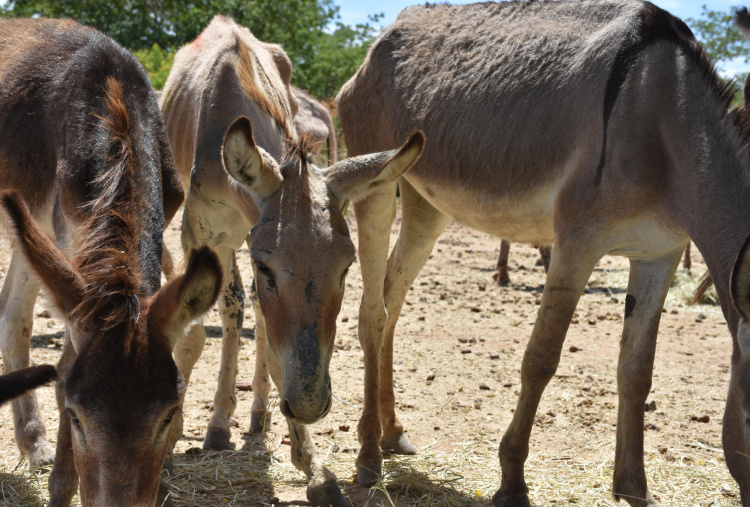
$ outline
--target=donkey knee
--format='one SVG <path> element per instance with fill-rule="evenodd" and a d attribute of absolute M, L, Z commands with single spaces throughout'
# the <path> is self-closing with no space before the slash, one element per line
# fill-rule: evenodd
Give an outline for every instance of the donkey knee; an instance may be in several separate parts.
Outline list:
<path fill-rule="evenodd" d="M 647 398 L 651 389 L 652 381 L 651 368 L 645 366 L 643 361 L 637 361 L 633 360 L 622 364 L 618 370 L 618 390 L 622 399 L 640 402 Z"/>
<path fill-rule="evenodd" d="M 559 354 L 527 349 L 523 359 L 521 375 L 523 385 L 532 389 L 543 389 L 549 382 L 555 374 L 559 363 Z"/>

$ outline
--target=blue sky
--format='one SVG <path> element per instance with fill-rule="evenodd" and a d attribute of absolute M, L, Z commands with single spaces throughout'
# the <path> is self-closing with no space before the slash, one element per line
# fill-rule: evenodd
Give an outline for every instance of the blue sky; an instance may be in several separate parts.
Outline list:
<path fill-rule="evenodd" d="M 368 21 L 367 14 L 382 13 L 386 15 L 378 25 L 384 26 L 393 22 L 400 11 L 410 5 L 423 4 L 425 0 L 378 0 L 374 2 L 359 0 L 335 0 L 336 4 L 340 6 L 340 12 L 343 22 L 347 24 L 363 23 Z M 742 5 L 742 1 L 734 0 L 650 0 L 655 4 L 681 18 L 699 18 L 702 11 L 701 6 L 706 5 L 710 10 L 729 11 L 732 6 Z M 728 63 L 721 70 L 726 74 L 733 75 L 739 72 L 746 72 L 750 70 L 750 64 L 746 64 L 741 60 Z M 470 3 L 471 0 L 452 0 L 451 4 L 459 4 Z M 746 0 L 745 5 L 750 5 L 750 0 Z"/>

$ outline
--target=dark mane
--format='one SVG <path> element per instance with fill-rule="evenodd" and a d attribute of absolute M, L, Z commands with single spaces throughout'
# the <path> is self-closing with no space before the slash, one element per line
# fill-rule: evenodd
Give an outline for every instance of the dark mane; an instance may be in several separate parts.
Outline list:
<path fill-rule="evenodd" d="M 737 91 L 736 85 L 731 81 L 725 84 L 720 79 L 714 66 L 688 26 L 681 20 L 650 2 L 646 1 L 636 17 L 634 23 L 617 52 L 605 91 L 603 120 L 604 128 L 603 144 L 595 181 L 597 185 L 601 182 L 603 168 L 606 161 L 606 147 L 608 123 L 621 89 L 628 77 L 631 70 L 642 54 L 649 46 L 663 41 L 672 43 L 683 49 L 697 66 L 714 93 L 721 107 L 726 111 Z"/>
<path fill-rule="evenodd" d="M 136 174 L 136 167 L 131 139 L 130 120 L 124 98 L 121 84 L 113 77 L 108 77 L 104 89 L 104 115 L 94 114 L 95 124 L 100 130 L 99 135 L 105 136 L 107 152 L 98 155 L 102 165 L 92 182 L 93 198 L 84 205 L 89 218 L 82 228 L 79 237 L 79 248 L 73 264 L 86 282 L 86 295 L 74 312 L 75 317 L 85 329 L 95 319 L 102 321 L 103 326 L 91 326 L 106 330 L 124 324 L 128 341 L 132 337 L 140 312 L 140 298 L 143 294 L 139 262 L 139 243 L 143 228 L 139 214 L 144 200 Z M 131 344 L 126 341 L 126 354 Z"/>

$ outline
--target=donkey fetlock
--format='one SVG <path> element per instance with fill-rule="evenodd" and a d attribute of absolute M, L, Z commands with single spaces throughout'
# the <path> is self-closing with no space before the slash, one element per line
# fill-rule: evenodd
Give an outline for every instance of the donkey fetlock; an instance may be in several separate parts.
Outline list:
<path fill-rule="evenodd" d="M 265 433 L 270 426 L 271 422 L 271 412 L 267 410 L 263 409 L 262 411 L 257 411 L 251 412 L 251 419 L 249 432 L 252 434 L 261 434 Z"/>

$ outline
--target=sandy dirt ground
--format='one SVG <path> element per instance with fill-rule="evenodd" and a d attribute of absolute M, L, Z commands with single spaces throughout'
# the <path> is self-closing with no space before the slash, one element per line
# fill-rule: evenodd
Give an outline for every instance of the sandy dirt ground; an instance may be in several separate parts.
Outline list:
<path fill-rule="evenodd" d="M 317 448 L 353 506 L 399 505 L 487 505 L 499 484 L 498 443 L 511 419 L 519 391 L 520 362 L 534 322 L 545 279 L 543 268 L 534 266 L 538 252 L 528 245 L 511 246 L 511 286 L 498 287 L 492 277 L 500 240 L 451 224 L 438 242 L 431 257 L 409 293 L 397 331 L 394 371 L 398 413 L 418 454 L 412 457 L 390 456 L 385 459 L 383 485 L 368 491 L 357 487 L 354 466 L 357 449 L 356 427 L 363 400 L 363 359 L 357 336 L 358 304 L 362 289 L 358 264 L 350 270 L 331 367 L 334 391 L 338 398 L 329 416 L 313 426 Z M 559 367 L 542 400 L 533 432 L 526 472 L 532 504 L 614 506 L 611 489 L 617 401 L 616 370 L 627 280 L 627 260 L 606 256 L 593 273 L 569 331 Z M 739 505 L 739 491 L 726 470 L 721 451 L 721 418 L 728 385 L 731 339 L 718 305 L 687 305 L 689 292 L 706 269 L 694 248 L 692 276 L 681 271 L 663 312 L 651 397 L 654 408 L 646 413 L 645 443 L 647 471 L 653 494 L 665 505 Z M 219 314 L 214 308 L 205 319 L 209 338 L 186 395 L 184 438 L 178 443 L 173 491 L 177 505 L 305 505 L 305 477 L 291 466 L 286 425 L 276 407 L 266 439 L 247 436 L 252 392 L 239 392 L 232 438 L 236 450 L 210 454 L 200 451 L 213 399 L 221 347 Z M 0 505 L 42 505 L 46 497 L 46 474 L 30 474 L 14 443 L 11 410 L 3 406 L 0 413 Z M 62 322 L 43 313 L 50 306 L 42 297 L 37 303 L 31 351 L 33 364 L 56 362 L 62 350 Z M 252 309 L 247 307 L 238 380 L 252 380 L 254 350 Z M 52 386 L 38 390 L 50 441 L 56 442 L 57 416 Z M 0 241 L 0 273 L 4 276 L 10 257 L 10 243 L 5 236 Z M 248 251 L 245 247 L 237 254 L 246 287 L 251 279 Z M 179 250 L 179 215 L 166 234 L 172 252 Z M 395 222 L 391 241 L 395 240 L 399 223 Z M 358 225 L 350 218 L 354 237 Z"/>

